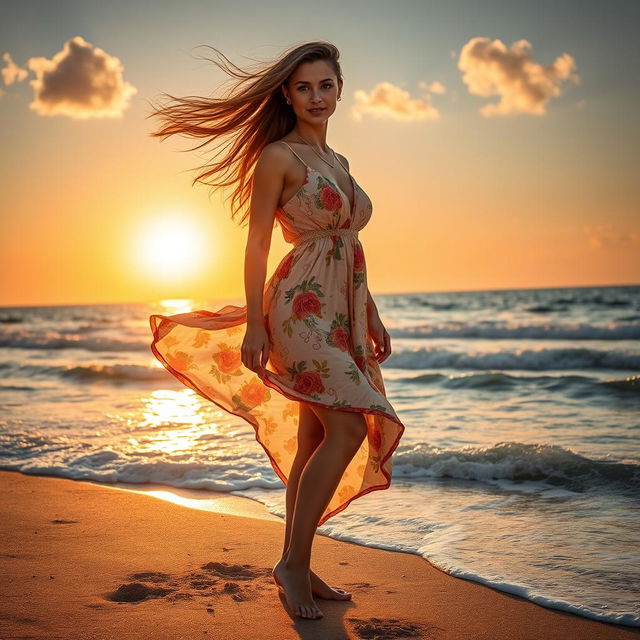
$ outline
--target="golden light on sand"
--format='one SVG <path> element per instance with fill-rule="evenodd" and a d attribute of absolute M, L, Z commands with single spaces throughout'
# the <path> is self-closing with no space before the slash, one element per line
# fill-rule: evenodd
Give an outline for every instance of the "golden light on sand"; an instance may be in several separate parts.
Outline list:
<path fill-rule="evenodd" d="M 163 218 L 154 218 L 153 223 L 149 225 L 143 225 L 138 231 L 136 241 L 136 258 L 141 269 L 160 280 L 181 281 L 188 277 L 193 276 L 203 266 L 205 249 L 205 234 L 187 219 L 183 219 L 177 216 L 168 216 Z"/>

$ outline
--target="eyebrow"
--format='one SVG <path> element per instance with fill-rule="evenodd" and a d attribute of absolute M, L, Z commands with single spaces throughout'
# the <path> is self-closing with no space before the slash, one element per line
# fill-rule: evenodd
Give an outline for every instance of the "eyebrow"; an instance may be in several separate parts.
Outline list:
<path fill-rule="evenodd" d="M 312 84 L 308 81 L 297 81 L 293 84 L 302 84 L 300 83 L 307 84 Z M 333 81 L 333 78 L 327 78 L 320 81 L 322 83 L 328 81 Z"/>

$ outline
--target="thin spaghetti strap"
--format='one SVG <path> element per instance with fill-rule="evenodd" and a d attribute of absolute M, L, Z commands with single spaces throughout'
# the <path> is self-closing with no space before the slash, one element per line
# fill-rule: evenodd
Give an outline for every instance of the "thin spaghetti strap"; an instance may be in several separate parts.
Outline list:
<path fill-rule="evenodd" d="M 332 149 L 332 152 L 334 156 L 345 170 L 350 177 L 351 175 L 349 169 L 345 166 L 336 152 Z"/>
<path fill-rule="evenodd" d="M 286 141 L 282 140 L 279 141 L 283 143 L 284 143 L 305 166 L 307 169 L 308 167 L 308 166 L 306 162 L 300 157 Z"/>

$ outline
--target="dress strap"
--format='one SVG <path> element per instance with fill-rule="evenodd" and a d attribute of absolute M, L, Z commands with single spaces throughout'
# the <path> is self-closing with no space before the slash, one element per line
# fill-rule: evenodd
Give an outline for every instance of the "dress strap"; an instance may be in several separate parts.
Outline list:
<path fill-rule="evenodd" d="M 307 163 L 301 158 L 298 154 L 286 141 L 282 140 L 280 140 L 280 142 L 284 143 L 305 166 L 306 167 L 308 167 Z"/>
<path fill-rule="evenodd" d="M 349 169 L 344 165 L 337 153 L 334 153 L 336 152 L 332 150 L 333 154 L 340 164 L 344 169 L 349 176 L 351 176 Z"/>

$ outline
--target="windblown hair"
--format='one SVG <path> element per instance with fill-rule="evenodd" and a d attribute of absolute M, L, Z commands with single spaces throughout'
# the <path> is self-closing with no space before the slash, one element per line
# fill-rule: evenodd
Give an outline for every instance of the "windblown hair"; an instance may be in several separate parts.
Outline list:
<path fill-rule="evenodd" d="M 253 169 L 264 147 L 268 144 L 285 136 L 295 126 L 296 118 L 291 105 L 288 105 L 281 89 L 282 84 L 286 86 L 299 65 L 306 61 L 326 60 L 332 67 L 340 83 L 342 78 L 338 49 L 332 44 L 322 41 L 314 41 L 291 47 L 274 61 L 261 61 L 251 70 L 244 70 L 232 63 L 216 47 L 210 47 L 229 64 L 205 58 L 238 80 L 223 97 L 215 98 L 197 96 L 175 97 L 164 92 L 174 103 L 157 108 L 152 104 L 154 112 L 146 117 L 160 116 L 163 126 L 149 135 L 164 138 L 174 134 L 181 134 L 195 138 L 205 138 L 205 141 L 186 151 L 192 151 L 228 136 L 226 147 L 232 146 L 221 159 L 198 167 L 202 171 L 192 180 L 192 187 L 197 181 L 215 188 L 237 185 L 231 196 L 231 219 L 235 218 L 251 199 Z M 250 216 L 247 206 L 239 222 L 243 223 Z M 207 181 L 211 176 L 222 173 L 220 181 Z"/>

